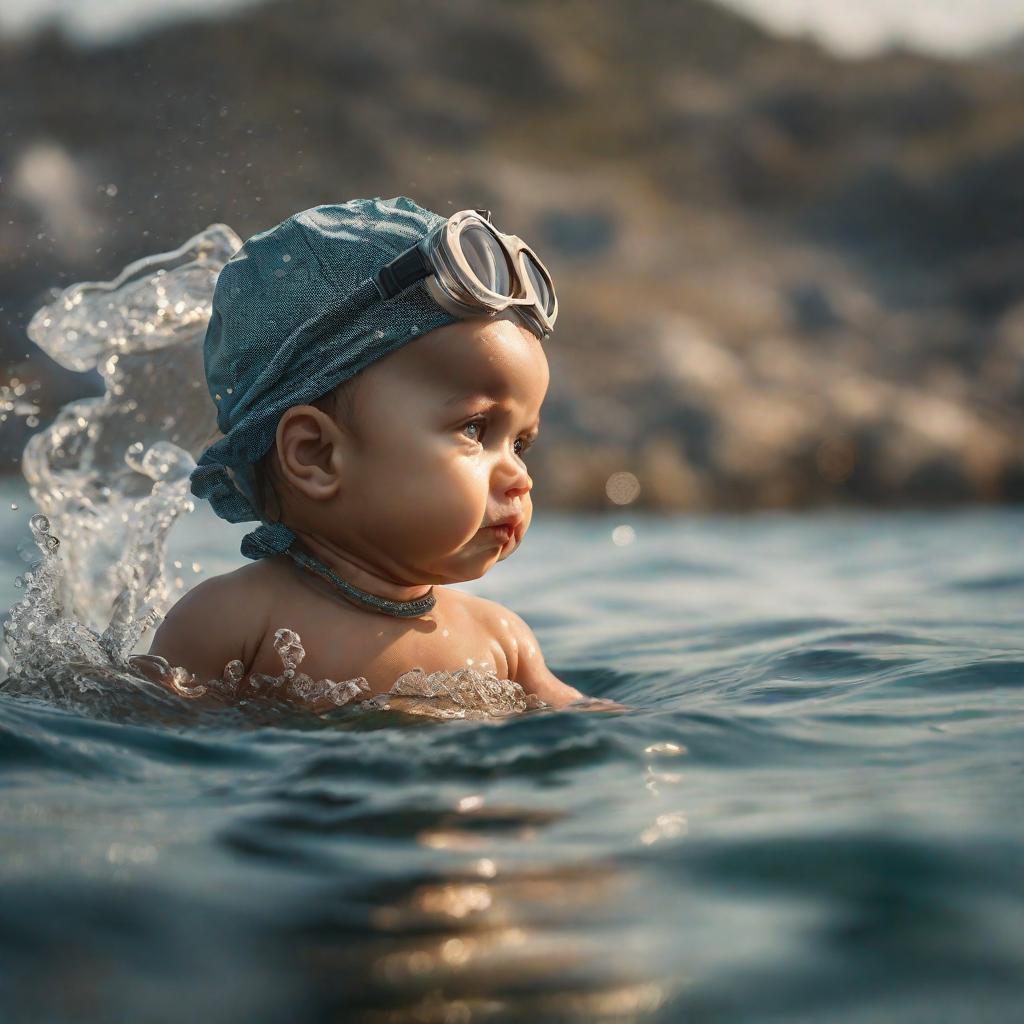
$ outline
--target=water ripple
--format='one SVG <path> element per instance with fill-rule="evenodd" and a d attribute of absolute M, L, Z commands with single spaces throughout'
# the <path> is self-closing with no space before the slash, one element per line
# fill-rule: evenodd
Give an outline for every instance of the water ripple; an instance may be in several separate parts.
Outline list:
<path fill-rule="evenodd" d="M 945 517 L 785 518 L 679 524 L 636 518 L 638 557 L 607 542 L 604 526 L 538 525 L 538 559 L 508 560 L 502 599 L 532 623 L 556 672 L 581 690 L 630 705 L 618 714 L 533 712 L 493 721 L 450 721 L 348 708 L 317 716 L 258 702 L 220 710 L 176 701 L 113 674 L 82 694 L 62 685 L 0 688 L 0 958 L 0 993 L 14 1020 L 149 1020 L 171 1005 L 183 1019 L 295 1021 L 714 1021 L 1016 1019 L 1024 994 L 1024 824 L 1024 657 L 1018 589 L 1023 576 L 1019 513 Z M 585 587 L 565 566 L 587 567 Z"/>

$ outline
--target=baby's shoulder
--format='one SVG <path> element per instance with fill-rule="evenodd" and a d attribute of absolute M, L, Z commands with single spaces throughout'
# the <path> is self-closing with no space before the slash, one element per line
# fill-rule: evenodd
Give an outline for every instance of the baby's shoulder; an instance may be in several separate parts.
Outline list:
<path fill-rule="evenodd" d="M 553 706 L 562 707 L 582 699 L 582 694 L 556 677 L 547 667 L 536 637 L 528 624 L 516 613 L 496 602 L 463 593 L 458 594 L 467 613 L 474 616 L 478 631 L 486 633 L 493 642 L 500 646 L 507 666 L 508 678 L 518 682 L 528 694 L 534 694 Z"/>
<path fill-rule="evenodd" d="M 268 627 L 276 591 L 281 582 L 279 566 L 258 561 L 224 574 L 208 578 L 186 593 L 169 611 L 154 637 L 149 653 L 163 656 L 173 665 L 183 665 L 201 677 L 217 678 L 227 662 L 238 659 L 247 664 L 252 660 Z"/>
<path fill-rule="evenodd" d="M 507 610 L 496 602 L 464 591 L 446 587 L 443 591 L 446 603 L 446 612 L 450 615 L 454 614 L 465 617 L 480 626 L 490 626 L 497 622 L 502 614 L 507 614 Z"/>
<path fill-rule="evenodd" d="M 475 628 L 497 642 L 505 653 L 509 666 L 514 666 L 517 660 L 518 646 L 523 640 L 529 628 L 520 616 L 498 602 L 462 591 L 448 590 L 447 592 L 456 608 L 464 615 Z"/>
<path fill-rule="evenodd" d="M 251 620 L 253 613 L 269 605 L 281 571 L 267 560 L 244 565 L 235 570 L 207 578 L 182 596 L 166 617 L 206 617 L 212 614 L 218 617 L 212 621 L 220 621 L 221 616 L 245 618 Z"/>

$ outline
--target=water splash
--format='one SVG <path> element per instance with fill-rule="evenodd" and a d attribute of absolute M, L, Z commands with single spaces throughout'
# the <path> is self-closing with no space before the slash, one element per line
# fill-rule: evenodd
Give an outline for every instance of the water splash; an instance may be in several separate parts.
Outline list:
<path fill-rule="evenodd" d="M 25 595 L 4 623 L 4 635 L 13 670 L 25 677 L 47 677 L 59 666 L 75 662 L 122 672 L 140 637 L 163 616 L 172 599 L 164 564 L 168 534 L 178 517 L 192 508 L 187 481 L 197 455 L 216 432 L 215 413 L 203 383 L 202 344 L 218 272 L 242 242 L 228 227 L 214 224 L 172 252 L 157 254 L 130 264 L 112 281 L 72 285 L 34 315 L 28 327 L 29 338 L 58 363 L 77 372 L 98 371 L 104 385 L 104 395 L 67 403 L 51 425 L 30 438 L 23 455 L 23 471 L 39 513 L 31 521 L 32 534 L 43 556 L 24 577 Z"/>
<path fill-rule="evenodd" d="M 171 666 L 165 659 L 149 655 L 133 657 L 132 666 L 175 692 L 178 696 L 193 700 L 204 698 L 216 703 L 241 704 L 254 700 L 277 701 L 319 713 L 348 705 L 367 696 L 371 687 L 364 677 L 338 682 L 327 678 L 316 680 L 297 670 L 306 653 L 297 632 L 284 628 L 276 631 L 273 645 L 282 663 L 282 673 L 277 676 L 259 673 L 246 675 L 244 663 L 237 659 L 227 663 L 219 679 L 200 681 L 184 668 Z"/>
<path fill-rule="evenodd" d="M 13 666 L 22 669 L 30 667 L 35 672 L 41 673 L 69 662 L 105 663 L 110 660 L 100 635 L 75 618 L 66 614 L 60 598 L 65 571 L 59 539 L 50 532 L 51 524 L 45 515 L 37 513 L 30 518 L 30 526 L 34 540 L 42 555 L 25 574 L 16 578 L 15 585 L 26 593 L 24 599 L 14 606 L 4 625 L 8 653 Z"/>
<path fill-rule="evenodd" d="M 0 385 L 0 423 L 4 423 L 12 416 L 25 418 L 29 427 L 37 425 L 36 418 L 40 412 L 40 408 L 33 398 L 26 397 L 30 391 L 35 392 L 39 390 L 41 386 L 38 381 L 29 383 L 23 382 L 18 378 L 12 378 L 8 384 Z"/>
<path fill-rule="evenodd" d="M 527 694 L 519 684 L 507 679 L 500 679 L 495 673 L 469 668 L 462 668 L 454 672 L 439 671 L 428 674 L 421 668 L 413 668 L 398 678 L 389 691 L 368 701 L 367 706 L 383 710 L 396 710 L 411 714 L 450 719 L 474 719 L 519 713 L 547 706 L 533 694 Z"/>
<path fill-rule="evenodd" d="M 187 480 L 196 456 L 216 432 L 215 411 L 204 386 L 202 344 L 218 271 L 242 242 L 228 227 L 214 224 L 173 252 L 154 255 L 130 264 L 112 282 L 87 282 L 71 286 L 35 314 L 28 327 L 29 337 L 55 361 L 76 372 L 98 371 L 105 387 L 103 396 L 68 403 L 51 426 L 31 437 L 23 455 L 23 471 L 33 499 L 64 543 L 66 566 L 60 598 L 68 613 L 95 628 L 106 628 L 116 615 L 123 649 L 138 635 L 127 621 L 162 614 L 169 602 L 163 571 L 166 536 L 176 517 L 189 508 Z"/>
<path fill-rule="evenodd" d="M 491 673 L 468 668 L 452 672 L 440 671 L 429 674 L 417 667 L 401 675 L 387 692 L 371 697 L 368 681 L 363 677 L 337 682 L 328 678 L 316 680 L 298 670 L 306 652 L 298 633 L 283 627 L 275 632 L 273 644 L 283 667 L 279 676 L 257 673 L 247 676 L 242 661 L 229 661 L 219 679 L 200 681 L 184 668 L 171 666 L 165 659 L 149 655 L 132 658 L 132 665 L 179 696 L 190 700 L 204 699 L 213 703 L 244 704 L 251 701 L 275 701 L 319 713 L 354 704 L 366 711 L 395 711 L 441 719 L 476 719 L 513 714 L 547 706 L 538 697 L 526 694 L 520 685 Z"/>

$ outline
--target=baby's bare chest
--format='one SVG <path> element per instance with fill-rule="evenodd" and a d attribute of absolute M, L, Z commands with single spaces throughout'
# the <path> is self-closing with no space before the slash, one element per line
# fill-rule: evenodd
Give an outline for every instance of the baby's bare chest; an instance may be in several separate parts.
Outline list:
<path fill-rule="evenodd" d="M 427 672 L 448 671 L 469 667 L 507 677 L 509 668 L 504 648 L 488 624 L 463 605 L 451 600 L 438 604 L 430 615 L 406 621 L 318 602 L 296 602 L 273 613 L 248 670 L 278 676 L 284 667 L 272 641 L 278 629 L 289 629 L 298 634 L 305 652 L 299 670 L 315 679 L 328 678 L 338 681 L 363 676 L 374 694 L 387 691 L 401 674 L 417 666 Z"/>

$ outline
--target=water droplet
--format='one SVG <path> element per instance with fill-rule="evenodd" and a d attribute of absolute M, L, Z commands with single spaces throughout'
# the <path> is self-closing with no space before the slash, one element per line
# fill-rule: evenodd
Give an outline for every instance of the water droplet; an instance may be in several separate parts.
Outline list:
<path fill-rule="evenodd" d="M 144 472 L 142 466 L 142 458 L 145 448 L 142 442 L 136 441 L 129 445 L 125 453 L 125 461 L 128 466 L 137 472 Z"/>
<path fill-rule="evenodd" d="M 157 482 L 169 479 L 179 479 L 190 474 L 196 463 L 189 454 L 175 445 L 165 441 L 158 441 L 148 449 L 142 459 L 138 470 Z"/>
<path fill-rule="evenodd" d="M 222 673 L 222 677 L 224 681 L 237 685 L 242 681 L 245 673 L 245 668 L 242 661 L 236 659 L 227 663 L 224 668 Z"/>
<path fill-rule="evenodd" d="M 295 671 L 305 656 L 305 650 L 297 633 L 287 628 L 281 628 L 276 631 L 274 636 L 273 645 L 282 661 L 284 668 L 283 677 L 288 678 L 294 676 Z"/>

